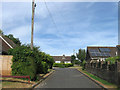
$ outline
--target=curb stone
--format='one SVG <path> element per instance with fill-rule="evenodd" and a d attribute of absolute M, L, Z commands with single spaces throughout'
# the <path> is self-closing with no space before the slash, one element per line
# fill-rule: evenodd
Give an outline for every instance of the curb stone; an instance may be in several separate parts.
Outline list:
<path fill-rule="evenodd" d="M 79 72 L 94 82 L 98 85 L 104 90 L 108 90 L 108 89 L 104 87 L 104 86 L 100 84 L 90 77 L 84 73 L 77 69 Z"/>
<path fill-rule="evenodd" d="M 46 76 L 42 78 L 44 79 L 41 79 L 36 83 L 34 85 L 33 84 L 31 88 L 34 88 L 44 80 L 54 72 L 55 70 L 52 71 L 47 74 L 49 75 L 44 75 Z"/>

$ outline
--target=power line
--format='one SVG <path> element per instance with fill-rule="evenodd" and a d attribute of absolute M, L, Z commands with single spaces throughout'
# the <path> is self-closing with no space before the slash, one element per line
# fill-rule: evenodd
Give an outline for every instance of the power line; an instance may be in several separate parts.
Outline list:
<path fill-rule="evenodd" d="M 58 30 L 58 28 L 54 19 L 49 9 L 45 0 L 44 0 L 46 8 L 47 9 L 50 16 L 52 20 L 54 25 L 55 25 L 56 30 Z M 63 40 L 62 38 L 61 40 L 64 45 L 62 46 L 66 46 L 66 45 Z M 62 16 L 62 15 L 61 14 L 61 16 Z"/>
<path fill-rule="evenodd" d="M 45 4 L 46 7 L 51 18 L 53 22 L 53 24 L 54 24 L 56 29 L 58 30 L 57 26 L 51 13 L 49 9 L 45 0 L 44 0 Z"/>

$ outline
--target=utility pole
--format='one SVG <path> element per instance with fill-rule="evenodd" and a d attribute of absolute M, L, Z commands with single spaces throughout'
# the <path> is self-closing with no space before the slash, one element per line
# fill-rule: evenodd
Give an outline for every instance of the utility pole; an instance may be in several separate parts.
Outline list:
<path fill-rule="evenodd" d="M 34 0 L 32 2 L 32 20 L 31 33 L 31 50 L 33 50 L 33 37 L 34 25 L 34 15 L 36 4 L 34 2 L 36 1 Z"/>

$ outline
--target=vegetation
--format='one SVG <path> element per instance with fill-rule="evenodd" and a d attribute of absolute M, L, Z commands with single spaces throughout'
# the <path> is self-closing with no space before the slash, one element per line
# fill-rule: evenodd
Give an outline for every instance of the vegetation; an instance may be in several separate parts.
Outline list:
<path fill-rule="evenodd" d="M 80 65 L 81 64 L 80 60 L 76 60 L 73 62 L 77 65 Z"/>
<path fill-rule="evenodd" d="M 74 65 L 71 63 L 65 63 L 67 64 L 63 63 L 54 63 L 53 66 L 56 67 L 64 68 L 65 67 L 72 67 Z"/>
<path fill-rule="evenodd" d="M 82 63 L 85 59 L 86 55 L 85 49 L 79 49 L 79 52 L 77 53 L 77 57 L 80 61 L 81 60 Z"/>
<path fill-rule="evenodd" d="M 118 87 L 114 84 L 107 82 L 107 81 L 100 78 L 92 74 L 87 72 L 88 71 L 82 70 L 82 67 L 78 69 L 80 71 L 93 79 L 105 85 L 106 88 L 116 88 Z"/>
<path fill-rule="evenodd" d="M 2 34 L 4 34 L 2 30 L 0 28 L 0 34 L 4 35 Z"/>
<path fill-rule="evenodd" d="M 45 53 L 40 51 L 39 48 L 40 47 L 34 47 L 33 50 L 31 50 L 30 45 L 22 45 L 20 46 L 19 46 L 13 49 L 10 49 L 8 53 L 11 55 L 13 55 L 12 63 L 13 61 L 13 63 L 11 67 L 12 67 L 12 75 L 22 75 L 26 76 L 26 75 L 30 76 L 31 80 L 36 80 L 37 76 L 36 78 L 37 74 L 44 74 L 48 72 L 48 68 L 52 68 L 53 62 L 54 62 L 52 57 L 50 55 L 46 54 Z"/>
<path fill-rule="evenodd" d="M 11 40 L 18 46 L 22 45 L 21 44 L 20 40 L 18 39 L 20 38 L 16 38 L 11 34 L 7 35 L 4 36 L 8 38 Z"/>
<path fill-rule="evenodd" d="M 12 34 L 6 35 L 4 35 L 4 33 L 0 28 L 0 34 L 1 34 L 6 37 L 13 41 L 17 46 L 20 46 L 21 44 L 20 40 L 18 39 L 20 38 L 15 38 Z"/>
<path fill-rule="evenodd" d="M 106 81 L 96 76 L 85 71 L 83 72 L 85 73 L 91 77 L 92 78 L 106 85 L 113 85 L 113 84 Z"/>
<path fill-rule="evenodd" d="M 74 55 L 71 56 L 71 61 L 73 65 L 75 64 L 76 56 Z"/>
<path fill-rule="evenodd" d="M 107 63 L 109 60 L 110 64 L 115 64 L 115 62 L 120 58 L 117 56 L 115 57 L 110 57 L 105 60 Z"/>

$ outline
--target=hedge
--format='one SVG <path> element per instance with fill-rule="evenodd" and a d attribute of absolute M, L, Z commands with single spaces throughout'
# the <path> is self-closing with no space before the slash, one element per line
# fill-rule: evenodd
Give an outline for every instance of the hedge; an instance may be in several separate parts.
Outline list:
<path fill-rule="evenodd" d="M 67 64 L 63 63 L 55 63 L 54 62 L 53 67 L 61 67 L 59 68 L 70 67 L 74 65 L 71 63 L 65 63 Z"/>
<path fill-rule="evenodd" d="M 37 76 L 36 78 L 37 74 L 42 74 L 40 73 L 44 74 L 48 72 L 48 68 L 52 67 L 53 63 L 53 59 L 50 55 L 46 54 L 45 53 L 40 51 L 39 48 L 40 47 L 34 47 L 32 51 L 30 48 L 30 45 L 23 45 L 18 47 L 17 47 L 13 49 L 10 49 L 9 52 L 10 55 L 13 55 L 12 63 L 13 61 L 13 63 L 11 67 L 12 69 L 12 75 L 26 76 L 30 76 L 31 80 L 36 80 Z"/>

